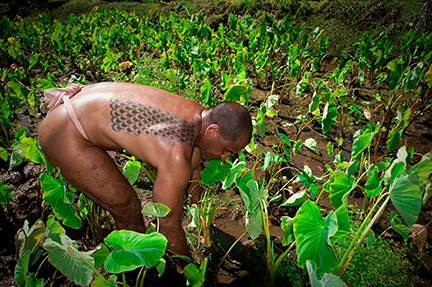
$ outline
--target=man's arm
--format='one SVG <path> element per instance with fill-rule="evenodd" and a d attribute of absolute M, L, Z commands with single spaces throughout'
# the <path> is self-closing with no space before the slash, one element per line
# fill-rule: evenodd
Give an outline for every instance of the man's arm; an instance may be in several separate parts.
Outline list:
<path fill-rule="evenodd" d="M 191 200 L 192 204 L 198 204 L 199 201 L 201 197 L 202 191 L 202 186 L 200 182 L 201 180 L 201 173 L 202 169 L 201 156 L 200 152 L 198 148 L 195 148 L 193 152 L 192 159 L 192 177 L 187 189 L 188 194 L 191 196 Z"/>
<path fill-rule="evenodd" d="M 183 208 L 183 195 L 192 173 L 190 164 L 185 159 L 177 158 L 169 162 L 161 165 L 158 167 L 158 171 L 153 190 L 153 201 L 156 203 L 163 203 L 171 209 L 170 213 L 165 217 L 159 219 L 159 231 L 167 237 L 168 241 L 168 249 L 180 255 L 184 255 L 191 257 L 184 232 L 181 224 Z M 176 260 L 177 263 L 184 267 L 185 262 L 181 260 Z"/>

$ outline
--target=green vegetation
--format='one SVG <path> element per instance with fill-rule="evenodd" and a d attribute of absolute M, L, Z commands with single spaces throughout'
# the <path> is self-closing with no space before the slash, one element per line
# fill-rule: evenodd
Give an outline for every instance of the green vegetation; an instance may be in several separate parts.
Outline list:
<path fill-rule="evenodd" d="M 397 211 L 386 224 L 406 239 L 409 227 L 416 222 L 422 205 L 430 196 L 431 153 L 419 154 L 411 147 L 403 145 L 404 132 L 421 114 L 429 111 L 431 103 L 429 91 L 432 86 L 432 34 L 409 29 L 396 41 L 389 30 L 379 34 L 365 33 L 358 36 L 350 49 L 328 61 L 329 47 L 339 47 L 338 38 L 330 38 L 321 27 L 310 28 L 296 23 L 312 12 L 332 11 L 339 16 L 342 1 L 325 1 L 314 3 L 295 1 L 273 1 L 278 13 L 272 14 L 261 11 L 264 5 L 249 1 L 220 2 L 220 6 L 228 5 L 233 12 L 207 23 L 205 14 L 192 2 L 176 4 L 177 14 L 168 3 L 156 14 L 144 17 L 116 9 L 93 7 L 88 14 L 72 14 L 59 18 L 44 13 L 31 21 L 0 19 L 0 48 L 0 121 L 2 126 L 0 157 L 13 169 L 28 161 L 46 167 L 40 178 L 44 201 L 51 207 L 41 206 L 42 210 L 53 213 L 46 222 L 39 220 L 30 229 L 27 222 L 17 238 L 20 249 L 15 276 L 18 286 L 35 286 L 44 280 L 30 268 L 47 260 L 59 271 L 77 284 L 100 286 L 112 286 L 121 272 L 124 286 L 126 282 L 124 272 L 141 268 L 135 284 L 143 284 L 147 269 L 155 266 L 161 275 L 166 263 L 161 258 L 166 248 L 166 238 L 151 227 L 146 235 L 116 230 L 105 237 L 100 218 L 107 216 L 63 179 L 60 173 L 49 164 L 37 143 L 34 130 L 19 127 L 18 118 L 24 116 L 36 122 L 41 118 L 40 96 L 44 89 L 75 83 L 85 84 L 103 81 L 126 81 L 156 86 L 196 100 L 206 107 L 223 100 L 235 101 L 245 105 L 252 115 L 255 134 L 245 151 L 221 165 L 220 160 L 209 161 L 201 175 L 205 191 L 200 205 L 188 206 L 190 221 L 188 235 L 194 255 L 201 265 L 190 264 L 185 271 L 188 282 L 196 287 L 204 283 L 217 284 L 205 277 L 208 259 L 200 257 L 200 250 L 211 245 L 211 220 L 218 209 L 231 203 L 224 196 L 214 197 L 217 189 L 238 191 L 245 214 L 245 229 L 250 238 L 263 241 L 262 256 L 265 260 L 266 285 L 273 286 L 282 272 L 308 275 L 312 286 L 343 285 L 341 279 L 351 284 L 393 284 L 393 277 L 384 283 L 381 269 L 350 269 L 354 262 L 363 261 L 385 267 L 404 275 L 404 283 L 417 277 L 403 258 L 403 248 L 398 249 L 380 238 L 368 249 L 363 244 L 371 239 L 375 225 L 391 205 Z M 309 166 L 292 166 L 301 149 L 331 158 L 322 174 L 314 174 Z M 67 236 L 61 224 L 76 229 L 82 226 L 83 220 L 89 224 L 94 246 L 93 251 L 79 251 L 78 243 Z M 153 181 L 155 170 L 124 154 L 128 161 L 122 169 L 131 184 L 135 184 L 140 172 Z M 283 122 L 277 121 L 283 102 L 296 103 L 303 101 L 299 112 L 292 112 L 296 132 L 288 132 Z M 349 197 L 354 191 L 363 195 L 362 216 L 353 222 L 349 216 Z M 270 233 L 270 219 L 279 220 L 284 235 L 277 249 Z M 11 189 L 1 181 L 1 202 L 8 210 L 13 208 Z M 170 212 L 162 206 L 150 205 L 143 212 L 159 218 Z M 295 217 L 272 214 L 271 204 L 282 210 L 295 207 Z M 352 0 L 351 13 L 356 14 L 368 6 Z M 215 265 L 216 276 L 232 248 Z M 260 139 L 270 135 L 274 143 L 263 147 Z M 106 280 L 97 269 L 102 266 L 111 275 Z M 361 26 L 361 20 L 353 17 L 347 25 Z M 326 196 L 332 208 L 325 208 L 320 204 Z M 305 139 L 301 133 L 312 130 L 314 136 Z M 256 89 L 263 90 L 264 97 L 255 97 Z M 399 261 L 406 267 L 403 271 L 393 264 Z M 158 250 L 148 258 L 146 248 Z M 324 149 L 317 144 L 318 139 L 327 143 Z M 201 231 L 205 239 L 205 247 L 200 244 Z M 287 180 L 284 172 L 289 172 L 292 178 Z M 102 242 L 113 248 L 111 253 Z M 344 142 L 350 149 L 344 153 Z M 78 5 L 74 0 L 67 5 Z"/>

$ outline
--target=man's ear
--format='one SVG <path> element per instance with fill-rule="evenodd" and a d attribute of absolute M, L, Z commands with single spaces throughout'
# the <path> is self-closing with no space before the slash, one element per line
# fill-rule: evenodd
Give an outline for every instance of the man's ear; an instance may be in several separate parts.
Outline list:
<path fill-rule="evenodd" d="M 215 124 L 209 124 L 211 125 L 207 126 L 205 134 L 207 135 L 211 135 L 215 133 L 219 133 L 220 132 L 220 128 L 219 125 Z"/>

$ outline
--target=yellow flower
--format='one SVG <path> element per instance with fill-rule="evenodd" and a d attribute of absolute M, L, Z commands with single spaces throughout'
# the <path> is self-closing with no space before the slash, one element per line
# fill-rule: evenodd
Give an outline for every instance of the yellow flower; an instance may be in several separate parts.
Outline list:
<path fill-rule="evenodd" d="M 14 37 L 10 37 L 9 36 L 8 41 L 12 43 L 15 39 Z"/>
<path fill-rule="evenodd" d="M 122 70 L 130 68 L 133 64 L 132 62 L 128 61 L 120 63 L 118 67 L 120 71 L 121 70 Z"/>
<path fill-rule="evenodd" d="M 93 9 L 93 11 L 97 11 L 99 7 L 98 6 L 94 6 Z"/>

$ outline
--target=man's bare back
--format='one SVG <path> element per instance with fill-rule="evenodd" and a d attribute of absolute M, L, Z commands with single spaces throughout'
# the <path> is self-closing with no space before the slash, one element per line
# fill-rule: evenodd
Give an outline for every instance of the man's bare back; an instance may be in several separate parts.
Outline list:
<path fill-rule="evenodd" d="M 115 219 L 117 228 L 145 232 L 140 203 L 134 190 L 105 151 L 110 150 L 124 150 L 158 169 L 153 191 L 153 200 L 167 205 L 171 210 L 168 216 L 160 220 L 160 230 L 168 239 L 170 249 L 179 254 L 189 255 L 185 237 L 181 224 L 184 191 L 191 178 L 199 179 L 200 163 L 201 159 L 224 158 L 241 150 L 249 141 L 252 128 L 249 115 L 245 109 L 234 103 L 227 105 L 242 112 L 245 129 L 235 137 L 231 135 L 229 140 L 222 138 L 220 125 L 208 121 L 211 117 L 209 110 L 205 110 L 196 102 L 162 90 L 141 85 L 124 83 L 101 83 L 82 88 L 70 101 L 88 139 L 84 138 L 73 122 L 64 104 L 53 109 L 42 122 L 39 131 L 39 140 L 41 147 L 51 164 L 60 168 L 62 175 L 75 187 L 99 205 L 109 211 Z M 223 119 L 234 113 L 232 111 L 221 118 Z"/>

